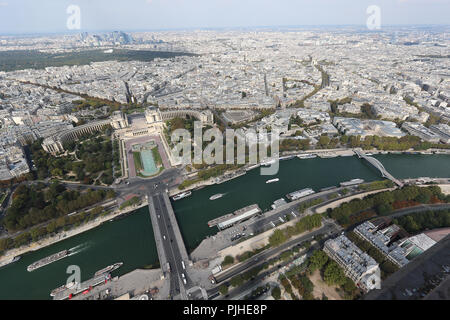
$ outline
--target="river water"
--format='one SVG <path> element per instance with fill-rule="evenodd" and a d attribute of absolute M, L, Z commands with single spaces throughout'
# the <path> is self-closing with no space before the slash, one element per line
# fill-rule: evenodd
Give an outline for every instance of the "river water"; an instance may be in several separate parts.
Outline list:
<path fill-rule="evenodd" d="M 114 275 L 121 275 L 138 268 L 157 263 L 158 258 L 148 208 L 143 208 L 121 219 L 106 223 L 94 229 L 34 252 L 26 254 L 17 262 L 0 269 L 0 299 L 50 299 L 49 293 L 53 289 L 65 283 L 67 278 L 66 269 L 69 265 L 80 265 L 82 281 L 90 278 L 94 272 L 115 262 L 124 262 L 123 266 L 114 272 Z M 273 202 L 290 192 L 304 188 L 312 188 L 316 191 L 355 178 L 359 178 L 369 181 L 380 180 L 379 172 L 364 161 L 354 157 L 338 157 L 329 159 L 316 158 L 300 160 L 296 158 L 291 160 L 281 161 L 279 173 L 275 176 L 260 176 L 260 169 L 254 169 L 243 176 L 219 185 L 210 186 L 194 192 L 190 197 L 174 202 L 173 207 L 188 251 L 192 251 L 204 238 L 217 232 L 217 228 L 208 228 L 207 221 L 254 203 L 258 204 L 263 211 L 268 210 Z M 383 164 L 387 170 L 397 178 L 438 177 L 450 177 L 450 155 L 399 155 L 380 155 L 376 156 Z M 31 272 L 27 272 L 26 267 L 37 260 L 62 250 L 76 248 L 76 254 Z M 221 198 L 210 202 L 209 197 L 218 193 L 226 194 Z M 275 177 L 281 180 L 276 183 L 268 184 L 264 182 Z"/>
<path fill-rule="evenodd" d="M 49 295 L 52 290 L 64 284 L 69 276 L 66 272 L 68 265 L 79 265 L 81 272 L 81 281 L 87 280 L 92 277 L 95 272 L 116 262 L 124 262 L 121 268 L 115 271 L 112 275 L 120 275 L 131 271 L 137 268 L 157 263 L 158 259 L 153 232 L 147 208 L 142 208 L 129 215 L 114 221 L 108 222 L 94 229 L 90 230 L 34 252 L 26 254 L 18 261 L 0 269 L 0 299 L 52 299 Z M 40 259 L 63 250 L 75 248 L 75 254 L 30 272 L 26 270 L 28 265 Z"/>

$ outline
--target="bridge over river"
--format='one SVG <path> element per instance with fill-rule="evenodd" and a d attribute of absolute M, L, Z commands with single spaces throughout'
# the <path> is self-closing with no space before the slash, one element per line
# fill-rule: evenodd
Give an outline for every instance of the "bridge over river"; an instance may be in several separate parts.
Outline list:
<path fill-rule="evenodd" d="M 161 267 L 165 274 L 169 276 L 170 280 L 170 294 L 172 298 L 180 297 L 183 301 L 188 299 L 187 292 L 193 285 L 193 282 L 188 275 L 190 263 L 187 251 L 184 244 L 183 239 L 176 220 L 167 192 L 162 191 L 155 193 L 149 192 L 148 197 L 148 205 L 156 242 L 159 259 Z"/>
<path fill-rule="evenodd" d="M 371 164 L 377 169 L 380 171 L 383 177 L 388 179 L 395 183 L 398 187 L 403 187 L 404 184 L 401 181 L 397 179 L 388 172 L 380 161 L 373 157 L 369 156 L 368 156 L 361 150 L 363 149 L 354 149 L 355 154 L 360 158 L 362 158 L 366 160 Z"/>

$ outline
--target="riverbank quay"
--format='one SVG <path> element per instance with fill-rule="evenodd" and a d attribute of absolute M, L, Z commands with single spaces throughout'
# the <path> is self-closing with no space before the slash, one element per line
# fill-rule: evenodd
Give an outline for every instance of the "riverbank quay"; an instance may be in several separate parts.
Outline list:
<path fill-rule="evenodd" d="M 261 163 L 256 164 L 247 164 L 240 168 L 235 170 L 230 170 L 219 176 L 211 178 L 210 179 L 196 182 L 183 189 L 173 188 L 169 191 L 169 195 L 172 196 L 181 192 L 194 191 L 201 189 L 205 187 L 218 184 L 241 177 L 251 170 L 261 167 Z M 333 149 L 314 149 L 303 151 L 286 151 L 279 154 L 280 161 L 286 160 L 291 157 L 306 155 L 314 155 L 322 159 L 341 157 L 347 157 L 356 156 L 356 154 L 352 148 L 337 148 Z M 433 149 L 418 151 L 411 149 L 405 151 L 395 150 L 384 151 L 384 150 L 371 149 L 369 150 L 364 150 L 365 153 L 371 155 L 405 154 L 406 155 L 431 155 L 435 154 L 442 155 L 450 155 L 450 149 Z M 196 176 L 196 172 L 192 172 L 186 175 L 184 180 L 194 179 Z"/>
<path fill-rule="evenodd" d="M 252 251 L 264 248 L 269 244 L 269 238 L 273 233 L 275 229 L 282 229 L 286 228 L 290 226 L 294 226 L 300 220 L 292 220 L 273 229 L 274 230 L 269 230 L 241 242 L 230 246 L 218 252 L 218 257 L 220 257 L 222 262 L 227 255 L 231 256 L 236 257 L 248 251 Z M 294 240 L 304 236 L 323 227 L 323 225 L 318 228 L 308 231 L 302 233 L 291 237 L 289 240 Z"/>
<path fill-rule="evenodd" d="M 243 252 L 260 248 L 268 243 L 268 238 L 272 233 L 275 228 L 284 227 L 296 222 L 301 218 L 307 215 L 317 213 L 321 214 L 326 212 L 328 208 L 333 209 L 343 204 L 351 201 L 355 199 L 361 199 L 367 196 L 379 193 L 393 191 L 397 187 L 379 189 L 370 191 L 361 191 L 356 187 L 352 188 L 340 187 L 320 192 L 286 204 L 274 210 L 268 211 L 259 216 L 243 222 L 228 229 L 222 230 L 215 235 L 204 239 L 196 249 L 191 253 L 192 260 L 195 261 L 222 258 L 231 253 L 227 250 L 237 253 L 235 235 L 250 234 L 251 237 L 239 244 Z M 305 209 L 301 214 L 295 210 L 300 204 L 309 202 L 322 198 L 322 202 Z M 327 196 L 334 193 L 338 197 L 330 200 Z M 450 187 L 445 184 L 443 189 L 449 192 Z M 285 224 L 285 220 L 288 215 L 291 220 Z M 342 189 L 347 189 L 347 194 L 342 194 Z M 426 187 L 430 185 L 420 185 Z"/>
<path fill-rule="evenodd" d="M 147 201 L 143 200 L 140 205 L 131 206 L 123 209 L 122 210 L 118 209 L 112 212 L 107 215 L 98 217 L 92 221 L 72 229 L 65 231 L 59 232 L 51 236 L 41 239 L 37 241 L 24 246 L 6 251 L 4 255 L 0 257 L 0 267 L 11 263 L 15 256 L 20 256 L 31 251 L 36 251 L 43 248 L 87 231 L 95 228 L 108 221 L 119 217 L 137 210 L 148 205 Z"/>
<path fill-rule="evenodd" d="M 196 261 L 217 259 L 226 248 L 234 246 L 237 240 L 235 235 L 250 235 L 251 238 L 245 240 L 247 244 L 252 243 L 252 247 L 256 247 L 267 242 L 275 227 L 285 227 L 294 224 L 307 215 L 315 213 L 313 209 L 319 205 L 312 206 L 303 212 L 299 213 L 297 209 L 302 203 L 307 203 L 321 198 L 323 204 L 327 201 L 329 195 L 336 194 L 344 199 L 349 197 L 338 193 L 345 189 L 349 190 L 350 194 L 362 193 L 355 187 L 353 188 L 345 187 L 335 188 L 316 193 L 285 204 L 275 209 L 265 212 L 260 215 L 235 225 L 233 227 L 219 231 L 216 235 L 208 237 L 202 241 L 198 247 L 194 249 L 190 255 L 192 260 Z M 285 221 L 287 215 L 290 217 L 290 221 Z"/>
<path fill-rule="evenodd" d="M 145 298 L 145 296 L 152 300 L 167 300 L 169 293 L 169 289 L 170 282 L 163 279 L 163 273 L 161 269 L 137 269 L 119 277 L 114 277 L 109 281 L 94 288 L 86 294 L 80 294 L 72 298 L 71 300 L 123 300 Z"/>
<path fill-rule="evenodd" d="M 358 194 L 351 195 L 332 201 L 324 205 L 318 206 L 314 209 L 316 213 L 323 213 L 327 211 L 327 209 L 333 209 L 339 207 L 341 204 L 349 202 L 352 200 L 357 199 L 361 199 L 367 196 L 378 193 L 388 191 L 392 191 L 398 188 L 394 187 L 392 188 L 388 188 L 371 191 L 358 193 Z"/>
<path fill-rule="evenodd" d="M 388 191 L 392 191 L 398 188 L 388 188 L 366 192 L 361 193 L 353 195 L 343 198 L 332 201 L 315 207 L 314 210 L 315 213 L 319 213 L 321 214 L 325 212 L 329 209 L 334 209 L 338 207 L 344 203 L 347 203 L 355 199 L 361 199 L 367 196 L 378 193 Z M 446 195 L 450 194 L 450 184 L 446 184 L 444 185 L 435 185 L 441 188 L 442 193 Z M 422 184 L 417 187 L 429 187 L 434 185 Z"/>

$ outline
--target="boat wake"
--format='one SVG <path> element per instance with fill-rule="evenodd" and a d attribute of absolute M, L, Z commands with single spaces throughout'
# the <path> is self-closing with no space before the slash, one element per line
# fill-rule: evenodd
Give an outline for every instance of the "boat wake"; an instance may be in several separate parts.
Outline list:
<path fill-rule="evenodd" d="M 82 244 L 76 246 L 70 249 L 69 248 L 70 254 L 67 256 L 72 256 L 76 254 L 80 253 L 90 248 L 93 243 L 92 241 L 89 241 Z"/>

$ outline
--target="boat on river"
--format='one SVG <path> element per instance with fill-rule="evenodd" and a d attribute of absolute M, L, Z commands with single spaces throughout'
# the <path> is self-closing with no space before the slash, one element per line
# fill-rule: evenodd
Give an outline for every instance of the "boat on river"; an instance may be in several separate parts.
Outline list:
<path fill-rule="evenodd" d="M 176 195 L 171 198 L 175 201 L 191 196 L 190 195 L 193 193 L 190 191 L 186 191 L 188 192 L 184 192 Z"/>
<path fill-rule="evenodd" d="M 225 195 L 220 193 L 218 194 L 216 194 L 210 197 L 209 200 L 216 200 L 223 197 Z"/>
<path fill-rule="evenodd" d="M 109 273 L 117 269 L 123 265 L 123 262 L 119 262 L 112 265 L 110 265 L 104 268 L 97 271 L 94 275 L 94 276 L 98 276 L 102 274 Z"/>
<path fill-rule="evenodd" d="M 57 261 L 62 259 L 72 254 L 72 250 L 64 250 L 57 253 L 39 260 L 31 264 L 27 267 L 27 271 L 31 272 L 37 269 Z"/>

